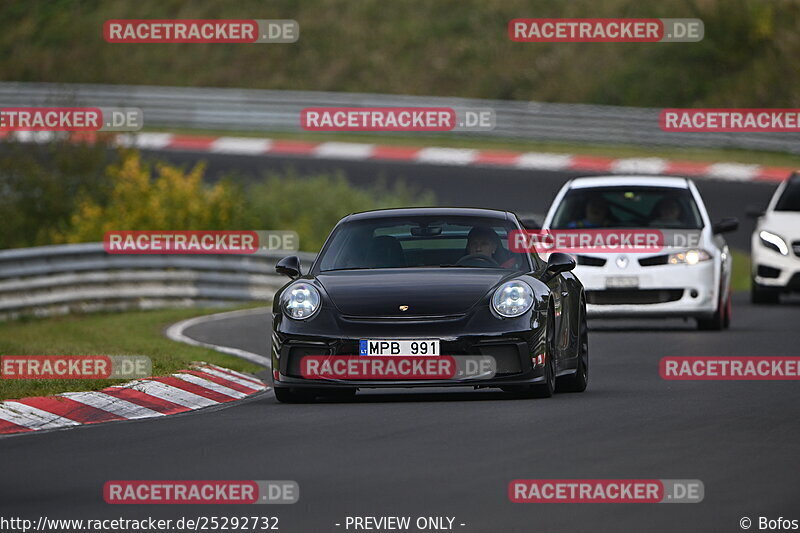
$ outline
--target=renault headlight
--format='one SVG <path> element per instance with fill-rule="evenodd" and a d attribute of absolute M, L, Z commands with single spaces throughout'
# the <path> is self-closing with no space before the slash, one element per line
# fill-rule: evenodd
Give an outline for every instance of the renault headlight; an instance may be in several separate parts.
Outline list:
<path fill-rule="evenodd" d="M 779 236 L 763 229 L 759 234 L 760 242 L 766 247 L 778 252 L 784 256 L 788 255 L 788 247 L 785 241 Z"/>
<path fill-rule="evenodd" d="M 291 318 L 300 320 L 307 319 L 314 315 L 320 307 L 320 293 L 315 287 L 307 283 L 296 283 L 285 290 L 281 296 L 282 307 L 285 314 Z"/>
<path fill-rule="evenodd" d="M 706 250 L 698 249 L 691 249 L 686 251 L 670 254 L 668 260 L 668 264 L 681 264 L 694 265 L 702 261 L 706 261 L 711 259 L 711 255 Z"/>
<path fill-rule="evenodd" d="M 511 318 L 520 316 L 528 311 L 532 306 L 534 302 L 534 294 L 532 288 L 526 283 L 519 280 L 504 283 L 495 292 L 492 299 L 492 305 L 495 311 L 502 317 Z"/>

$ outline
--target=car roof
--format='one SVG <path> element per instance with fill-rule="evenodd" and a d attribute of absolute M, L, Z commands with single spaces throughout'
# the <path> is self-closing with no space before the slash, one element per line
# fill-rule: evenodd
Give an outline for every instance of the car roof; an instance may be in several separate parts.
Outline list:
<path fill-rule="evenodd" d="M 570 185 L 571 189 L 602 187 L 631 186 L 640 186 L 663 187 L 689 189 L 689 182 L 688 178 L 668 176 L 636 175 L 638 176 L 606 176 L 582 177 L 571 180 Z"/>
<path fill-rule="evenodd" d="M 419 207 L 415 208 L 399 208 L 375 210 L 356 213 L 349 215 L 343 220 L 350 221 L 411 216 L 472 216 L 484 218 L 495 218 L 503 220 L 507 220 L 511 215 L 506 211 L 490 209 L 474 208 L 442 207 Z"/>

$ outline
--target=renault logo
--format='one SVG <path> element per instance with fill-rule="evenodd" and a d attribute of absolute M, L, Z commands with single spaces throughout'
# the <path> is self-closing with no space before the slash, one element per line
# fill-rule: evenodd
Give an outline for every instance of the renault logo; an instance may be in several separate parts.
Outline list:
<path fill-rule="evenodd" d="M 407 311 L 409 308 L 409 306 L 407 305 L 400 305 L 399 307 L 400 311 Z"/>
<path fill-rule="evenodd" d="M 616 258 L 616 264 L 620 269 L 624 269 L 628 266 L 629 258 L 623 255 L 621 255 Z"/>

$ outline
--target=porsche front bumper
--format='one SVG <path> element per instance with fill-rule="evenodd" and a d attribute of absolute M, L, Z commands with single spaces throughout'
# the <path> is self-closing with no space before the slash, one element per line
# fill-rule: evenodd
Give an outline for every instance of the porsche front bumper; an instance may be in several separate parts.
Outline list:
<path fill-rule="evenodd" d="M 528 313 L 519 319 L 501 320 L 491 317 L 491 321 L 479 325 L 467 316 L 368 319 L 349 317 L 329 317 L 311 325 L 276 316 L 272 339 L 273 382 L 275 387 L 308 388 L 397 388 L 420 387 L 498 387 L 539 383 L 544 380 L 545 329 L 537 312 L 535 319 Z M 301 361 L 304 356 L 358 356 L 359 342 L 363 339 L 439 339 L 441 355 L 456 357 L 492 356 L 496 364 L 496 372 L 492 378 L 429 379 L 417 380 L 349 379 L 307 379 L 302 376 Z M 465 333 L 471 322 L 474 333 Z"/>

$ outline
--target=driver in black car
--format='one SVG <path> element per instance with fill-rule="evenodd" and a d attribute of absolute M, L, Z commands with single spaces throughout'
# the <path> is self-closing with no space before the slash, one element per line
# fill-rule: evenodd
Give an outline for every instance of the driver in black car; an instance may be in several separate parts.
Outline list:
<path fill-rule="evenodd" d="M 503 268 L 513 268 L 516 264 L 516 258 L 502 246 L 501 240 L 495 231 L 486 226 L 475 226 L 470 231 L 467 238 L 467 245 L 465 258 L 471 256 L 482 256 L 491 259 L 492 262 Z"/>

